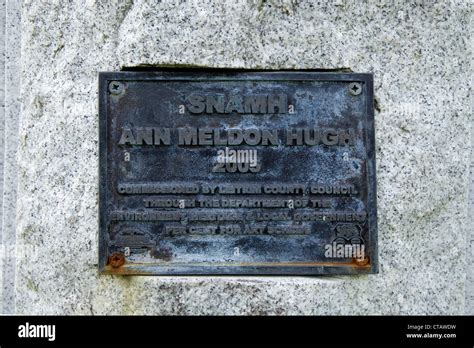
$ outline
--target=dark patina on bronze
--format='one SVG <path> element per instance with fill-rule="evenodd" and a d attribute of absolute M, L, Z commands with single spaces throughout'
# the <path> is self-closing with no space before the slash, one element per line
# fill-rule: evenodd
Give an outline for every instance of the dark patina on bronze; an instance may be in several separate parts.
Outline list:
<path fill-rule="evenodd" d="M 378 272 L 373 92 L 373 78 L 371 74 L 289 71 L 216 71 L 103 72 L 99 76 L 100 135 L 99 268 L 102 273 L 155 275 L 174 274 L 248 274 L 312 275 L 323 274 L 365 274 Z"/>

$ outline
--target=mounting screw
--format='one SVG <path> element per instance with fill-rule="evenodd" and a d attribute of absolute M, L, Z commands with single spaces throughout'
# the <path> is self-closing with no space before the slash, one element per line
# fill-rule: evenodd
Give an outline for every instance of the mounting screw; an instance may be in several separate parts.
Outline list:
<path fill-rule="evenodd" d="M 118 81 L 111 81 L 109 85 L 109 92 L 114 95 L 118 95 L 122 93 L 124 89 L 124 84 Z"/>
<path fill-rule="evenodd" d="M 114 252 L 109 256 L 108 261 L 108 263 L 111 267 L 116 268 L 121 267 L 125 262 L 125 257 L 123 253 L 119 252 Z"/>
<path fill-rule="evenodd" d="M 359 95 L 362 91 L 362 86 L 359 84 L 361 83 L 353 82 L 349 84 L 348 89 L 350 94 L 355 96 Z"/>
<path fill-rule="evenodd" d="M 366 257 L 358 258 L 353 258 L 353 262 L 358 266 L 363 266 L 368 265 L 370 261 L 369 257 L 365 256 Z"/>

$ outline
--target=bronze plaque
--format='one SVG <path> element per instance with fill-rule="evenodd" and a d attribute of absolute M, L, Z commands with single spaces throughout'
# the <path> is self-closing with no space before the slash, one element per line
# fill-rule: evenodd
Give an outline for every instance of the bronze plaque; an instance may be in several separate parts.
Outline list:
<path fill-rule="evenodd" d="M 373 96 L 372 75 L 351 73 L 214 71 L 199 72 L 187 71 L 135 72 L 104 72 L 99 75 L 100 139 L 100 271 L 109 274 L 300 274 L 344 274 L 377 273 L 377 231 Z"/>

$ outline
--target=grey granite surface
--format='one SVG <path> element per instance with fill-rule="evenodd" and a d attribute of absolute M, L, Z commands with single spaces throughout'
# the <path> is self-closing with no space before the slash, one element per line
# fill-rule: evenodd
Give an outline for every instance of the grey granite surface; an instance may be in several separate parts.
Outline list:
<path fill-rule="evenodd" d="M 3 313 L 10 314 L 15 313 L 15 286 L 16 262 L 15 258 L 16 242 L 16 214 L 18 169 L 17 162 L 18 136 L 19 122 L 21 110 L 20 94 L 21 80 L 21 50 L 20 46 L 21 28 L 20 1 L 14 0 L 6 0 L 5 4 L 4 51 L 5 55 L 4 84 L 4 153 L 3 178 L 2 226 L 1 239 L 3 255 L 2 262 L 2 296 L 0 301 Z"/>
<path fill-rule="evenodd" d="M 439 314 L 463 314 L 465 309 L 466 251 L 468 226 L 467 203 L 470 146 L 469 65 L 472 58 L 471 43 L 467 30 L 472 10 L 471 1 L 370 1 L 366 4 L 354 1 L 311 2 L 307 1 L 93 1 L 60 2 L 41 0 L 27 0 L 22 3 L 21 58 L 21 111 L 18 166 L 17 242 L 36 248 L 28 257 L 17 258 L 16 309 L 18 313 L 45 314 Z M 182 66 L 263 69 L 349 69 L 356 72 L 374 72 L 377 109 L 376 116 L 380 274 L 367 276 L 309 277 L 135 277 L 99 276 L 97 272 L 98 214 L 98 145 L 97 72 L 137 66 Z"/>
<path fill-rule="evenodd" d="M 5 121 L 5 19 L 6 5 L 5 0 L 1 0 L 0 3 L 0 222 L 3 220 L 3 187 L 4 165 L 4 155 Z M 0 313 L 3 313 L 3 273 L 4 257 L 0 257 Z M 0 247 L 2 247 L 2 225 L 0 224 Z"/>

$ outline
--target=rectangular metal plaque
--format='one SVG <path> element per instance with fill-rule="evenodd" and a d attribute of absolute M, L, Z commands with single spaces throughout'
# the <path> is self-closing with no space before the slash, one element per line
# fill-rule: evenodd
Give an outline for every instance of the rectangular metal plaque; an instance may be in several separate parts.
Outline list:
<path fill-rule="evenodd" d="M 243 72 L 239 71 L 187 72 L 164 71 L 160 72 L 106 72 L 99 75 L 100 141 L 100 272 L 111 274 L 349 274 L 374 273 L 378 272 L 373 96 L 372 74 L 303 72 Z"/>

